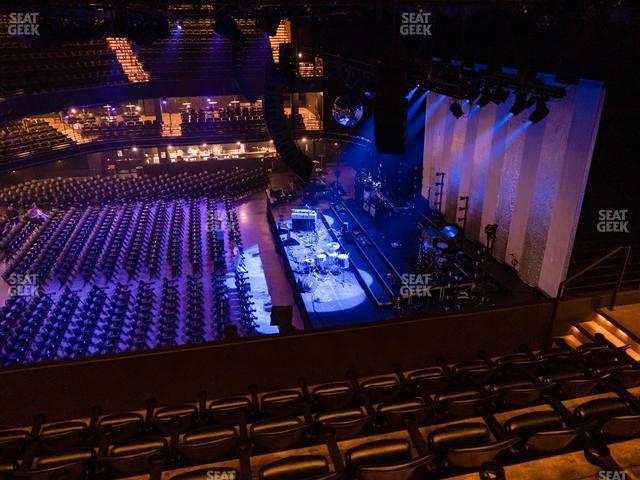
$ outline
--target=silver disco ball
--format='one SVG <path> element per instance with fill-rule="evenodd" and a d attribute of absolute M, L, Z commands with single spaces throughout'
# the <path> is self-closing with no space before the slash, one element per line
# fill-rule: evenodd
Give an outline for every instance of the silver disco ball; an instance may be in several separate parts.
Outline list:
<path fill-rule="evenodd" d="M 362 103 L 358 98 L 351 95 L 344 95 L 336 98 L 332 107 L 332 115 L 336 122 L 343 126 L 348 127 L 355 125 L 363 118 L 364 108 Z"/>

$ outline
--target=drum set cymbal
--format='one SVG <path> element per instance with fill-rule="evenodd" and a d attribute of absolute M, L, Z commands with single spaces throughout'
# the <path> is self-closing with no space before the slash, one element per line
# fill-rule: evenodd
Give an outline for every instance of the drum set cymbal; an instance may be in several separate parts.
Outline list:
<path fill-rule="evenodd" d="M 326 251 L 329 252 L 337 252 L 339 249 L 340 251 L 340 244 L 337 242 L 331 242 L 326 245 Z"/>
<path fill-rule="evenodd" d="M 450 225 L 446 225 L 448 226 L 443 227 L 440 232 L 446 237 L 449 238 L 455 238 L 458 234 L 458 228 L 454 226 Z"/>
<path fill-rule="evenodd" d="M 331 274 L 338 275 L 345 272 L 350 266 L 349 254 L 345 253 L 340 253 L 340 245 L 337 241 L 326 244 L 325 249 L 315 252 L 311 251 L 302 259 L 296 260 L 296 265 L 295 272 L 307 276 L 313 276 L 317 279 L 328 278 Z"/>

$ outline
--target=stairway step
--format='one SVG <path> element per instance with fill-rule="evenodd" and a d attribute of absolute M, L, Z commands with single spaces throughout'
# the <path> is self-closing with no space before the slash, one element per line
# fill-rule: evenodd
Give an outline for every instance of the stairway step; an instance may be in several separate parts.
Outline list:
<path fill-rule="evenodd" d="M 602 320 L 598 319 L 591 320 L 586 322 L 582 322 L 577 325 L 579 329 L 588 334 L 591 338 L 595 338 L 595 334 L 600 333 L 611 343 L 619 348 L 629 343 L 630 347 L 627 351 L 628 355 L 636 361 L 640 361 L 640 345 L 618 329 L 605 319 L 603 317 Z"/>
<path fill-rule="evenodd" d="M 567 335 L 557 337 L 564 340 L 572 349 L 576 349 L 582 344 L 590 342 L 590 339 L 575 327 L 572 327 Z"/>

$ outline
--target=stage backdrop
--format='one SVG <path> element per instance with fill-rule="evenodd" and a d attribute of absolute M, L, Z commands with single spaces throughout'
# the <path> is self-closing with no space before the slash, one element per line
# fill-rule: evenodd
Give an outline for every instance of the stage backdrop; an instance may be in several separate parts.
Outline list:
<path fill-rule="evenodd" d="M 466 238 L 485 244 L 484 226 L 488 224 L 498 224 L 494 256 L 514 268 L 525 282 L 552 296 L 556 295 L 558 285 L 566 276 L 604 99 L 603 83 L 595 81 L 581 80 L 578 85 L 567 86 L 567 95 L 561 99 L 548 102 L 549 114 L 541 121 L 534 124 L 528 121 L 529 110 L 515 116 L 509 113 L 515 96 L 499 105 L 491 103 L 482 108 L 463 104 L 465 115 L 457 119 L 448 111 L 452 98 L 431 93 L 427 95 L 424 143 L 422 197 L 427 198 L 431 187 L 430 206 L 434 206 L 434 188 L 437 172 L 445 172 L 442 210 L 448 223 L 459 224 L 460 196 L 469 196 L 469 205 Z M 545 77 L 546 82 L 553 82 L 553 77 Z"/>

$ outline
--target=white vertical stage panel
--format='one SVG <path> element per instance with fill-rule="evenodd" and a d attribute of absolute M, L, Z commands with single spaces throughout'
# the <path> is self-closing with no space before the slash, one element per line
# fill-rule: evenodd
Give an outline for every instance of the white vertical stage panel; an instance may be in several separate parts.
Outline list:
<path fill-rule="evenodd" d="M 565 278 L 569 263 L 592 158 L 605 96 L 602 82 L 586 80 L 581 80 L 577 88 L 574 113 L 569 133 L 564 163 L 560 178 L 559 194 L 553 208 L 538 285 L 542 291 L 554 296 L 561 281 Z"/>

